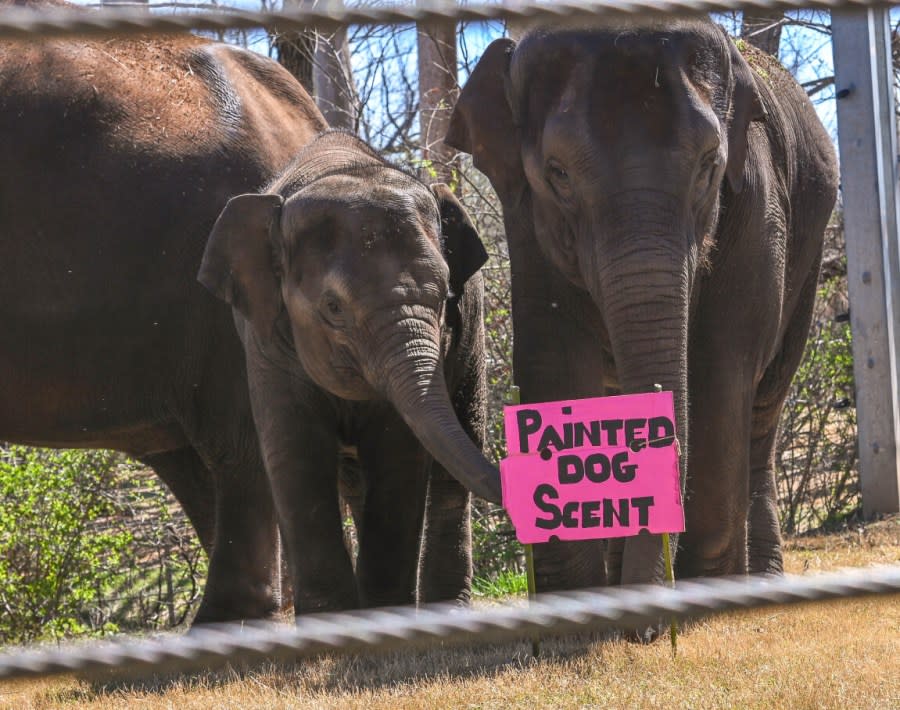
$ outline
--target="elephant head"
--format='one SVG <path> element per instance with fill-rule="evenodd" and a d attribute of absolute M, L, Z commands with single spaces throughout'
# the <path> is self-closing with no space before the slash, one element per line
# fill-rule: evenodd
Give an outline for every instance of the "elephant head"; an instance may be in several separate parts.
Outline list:
<path fill-rule="evenodd" d="M 658 384 L 674 392 L 684 481 L 688 435 L 687 362 L 689 324 L 697 280 L 714 245 L 721 195 L 744 189 L 750 125 L 766 118 L 750 67 L 722 30 L 709 21 L 686 21 L 655 27 L 537 30 L 526 35 L 518 44 L 506 38 L 490 44 L 460 94 L 445 142 L 473 155 L 474 164 L 489 177 L 503 203 L 511 254 L 533 242 L 572 287 L 583 292 L 596 309 L 602 324 L 597 334 L 623 394 L 649 391 Z M 647 570 L 630 578 L 633 582 L 659 577 L 658 543 L 626 563 Z"/>
<path fill-rule="evenodd" d="M 232 197 L 217 220 L 206 248 L 198 278 L 210 291 L 233 306 L 266 348 L 280 348 L 298 359 L 307 375 L 321 388 L 346 400 L 388 399 L 430 453 L 467 488 L 489 500 L 500 500 L 499 475 L 461 428 L 446 389 L 443 360 L 446 343 L 444 324 L 469 281 L 488 258 L 472 223 L 451 191 L 444 185 L 427 186 L 378 158 L 366 145 L 346 133 L 326 133 L 305 149 L 292 167 L 262 193 Z"/>

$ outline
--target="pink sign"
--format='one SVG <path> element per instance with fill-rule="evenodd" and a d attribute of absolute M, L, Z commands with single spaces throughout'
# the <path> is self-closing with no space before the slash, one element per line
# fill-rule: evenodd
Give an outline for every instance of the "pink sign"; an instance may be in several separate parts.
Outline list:
<path fill-rule="evenodd" d="M 544 543 L 552 539 L 573 540 L 632 536 L 645 529 L 653 533 L 680 532 L 684 529 L 672 392 L 652 393 L 510 406 L 504 408 L 504 423 L 509 456 L 500 463 L 503 503 L 512 520 L 520 543 Z"/>

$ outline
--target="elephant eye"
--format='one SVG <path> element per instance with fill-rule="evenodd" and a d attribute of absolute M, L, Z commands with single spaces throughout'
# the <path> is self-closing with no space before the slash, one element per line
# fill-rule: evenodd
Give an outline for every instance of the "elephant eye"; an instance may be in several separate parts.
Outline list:
<path fill-rule="evenodd" d="M 557 196 L 563 199 L 568 199 L 571 195 L 572 190 L 569 175 L 563 166 L 556 161 L 551 159 L 547 163 L 545 170 L 546 179 Z"/>
<path fill-rule="evenodd" d="M 321 305 L 321 309 L 323 317 L 329 324 L 336 327 L 343 324 L 344 310 L 339 298 L 332 292 L 327 292 L 322 298 Z"/>

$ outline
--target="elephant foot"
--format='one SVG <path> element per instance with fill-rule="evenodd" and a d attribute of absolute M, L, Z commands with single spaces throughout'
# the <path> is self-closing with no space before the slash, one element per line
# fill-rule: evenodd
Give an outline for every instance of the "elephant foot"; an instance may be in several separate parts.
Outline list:
<path fill-rule="evenodd" d="M 224 595 L 214 595 L 206 594 L 191 626 L 242 620 L 279 620 L 284 616 L 280 597 L 271 585 L 262 585 L 258 588 L 248 589 L 243 593 Z"/>
<path fill-rule="evenodd" d="M 779 576 L 784 575 L 783 558 L 779 549 L 774 553 L 755 553 L 751 548 L 749 559 L 749 570 L 750 574 L 755 574 Z"/>
<path fill-rule="evenodd" d="M 676 561 L 676 580 L 699 577 L 714 577 L 746 574 L 748 570 L 746 541 L 740 538 L 734 539 L 729 536 L 717 536 L 710 534 L 699 542 L 684 541 Z"/>
<path fill-rule="evenodd" d="M 425 604 L 438 603 L 444 603 L 453 604 L 461 608 L 471 607 L 472 598 L 471 583 L 470 578 L 466 577 L 461 583 L 455 580 L 449 584 L 437 584 L 421 585 L 419 589 L 419 603 Z"/>

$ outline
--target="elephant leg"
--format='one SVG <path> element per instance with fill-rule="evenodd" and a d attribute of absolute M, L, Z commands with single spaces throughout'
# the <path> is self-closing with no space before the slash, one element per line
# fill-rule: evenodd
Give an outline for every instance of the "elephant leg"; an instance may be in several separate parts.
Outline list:
<path fill-rule="evenodd" d="M 319 430 L 317 435 L 311 430 L 280 444 L 277 449 L 265 452 L 279 514 L 280 526 L 292 576 L 295 614 L 346 610 L 360 607 L 360 603 L 351 557 L 344 540 L 340 500 L 337 484 L 336 439 L 333 432 Z M 319 454 L 323 449 L 332 455 L 330 462 Z"/>
<path fill-rule="evenodd" d="M 251 362 L 250 379 L 253 410 L 279 523 L 292 578 L 295 614 L 353 609 L 360 606 L 351 559 L 344 542 L 338 484 L 338 458 L 337 423 L 334 408 L 327 396 L 310 383 L 299 383 L 280 371 L 255 368 Z"/>
<path fill-rule="evenodd" d="M 215 510 L 215 530 L 204 597 L 194 623 L 206 623 L 237 619 L 267 618 L 277 613 L 281 606 L 280 546 L 274 508 L 261 461 L 257 456 L 236 460 L 223 457 L 222 452 L 198 447 L 200 455 L 215 473 L 216 483 Z"/>
<path fill-rule="evenodd" d="M 612 585 L 620 585 L 622 582 L 622 564 L 625 541 L 625 538 L 612 538 L 607 541 L 606 554 L 607 584 Z"/>
<path fill-rule="evenodd" d="M 757 389 L 753 411 L 753 433 L 751 445 L 750 508 L 748 520 L 748 546 L 749 568 L 751 573 L 779 574 L 783 572 L 782 542 L 777 504 L 777 490 L 775 474 L 775 461 L 778 427 L 784 403 L 789 391 L 792 378 L 802 359 L 812 318 L 818 282 L 818 270 L 812 270 L 798 295 L 796 308 L 782 340 L 781 350 L 768 367 Z"/>
<path fill-rule="evenodd" d="M 356 573 L 362 604 L 369 607 L 415 603 L 420 544 L 430 457 L 406 425 L 395 412 L 379 408 L 359 445 L 360 460 L 367 479 L 362 525 L 358 528 L 359 544 Z"/>
<path fill-rule="evenodd" d="M 280 544 L 275 511 L 252 417 L 243 358 L 225 357 L 238 351 L 223 348 L 223 356 L 192 392 L 192 399 L 181 403 L 179 408 L 181 424 L 198 458 L 213 480 L 215 493 L 215 522 L 207 581 L 202 602 L 194 623 L 208 623 L 239 619 L 256 619 L 274 616 L 281 608 Z"/>
<path fill-rule="evenodd" d="M 471 534 L 471 494 L 441 466 L 435 461 L 429 477 L 418 586 L 420 602 L 456 601 L 466 606 L 470 602 L 473 572 Z"/>
<path fill-rule="evenodd" d="M 691 381 L 690 446 L 685 507 L 686 531 L 680 537 L 681 548 L 677 560 L 678 577 L 708 576 L 745 573 L 747 569 L 747 523 L 750 498 L 749 490 L 752 389 L 739 367 L 740 357 L 716 359 L 702 363 L 692 363 Z"/>
<path fill-rule="evenodd" d="M 213 477 L 195 450 L 191 446 L 180 450 L 142 456 L 140 461 L 154 470 L 176 498 L 190 521 L 205 552 L 210 556 L 214 545 L 215 521 L 215 486 Z"/>
<path fill-rule="evenodd" d="M 635 564 L 632 560 L 652 558 L 662 547 L 662 537 L 658 535 L 650 535 L 643 534 L 625 538 L 613 538 L 608 540 L 607 549 L 607 572 L 609 585 L 621 585 L 646 583 L 649 571 Z M 654 579 L 664 579 L 665 573 L 662 559 L 658 559 L 656 570 L 650 570 L 650 575 Z M 679 536 L 672 534 L 670 540 L 672 559 L 676 559 L 675 552 Z"/>
<path fill-rule="evenodd" d="M 278 466 L 278 472 L 273 474 L 273 493 L 276 497 L 282 534 L 292 574 L 295 614 L 355 609 L 360 606 L 351 557 L 344 541 L 340 501 L 337 488 L 336 462 L 307 461 L 298 465 Z M 323 437 L 298 437 L 288 446 L 282 446 L 277 455 L 267 456 L 267 461 L 282 460 L 286 457 L 309 459 L 310 447 L 331 448 L 335 438 L 322 431 Z"/>
<path fill-rule="evenodd" d="M 750 573 L 777 574 L 783 573 L 782 543 L 777 505 L 777 495 L 774 460 L 777 435 L 777 417 L 775 424 L 758 433 L 754 425 L 754 437 L 751 442 L 750 499 L 750 506 L 748 518 L 748 565 Z"/>

